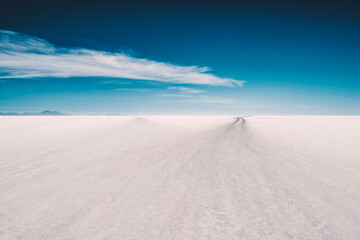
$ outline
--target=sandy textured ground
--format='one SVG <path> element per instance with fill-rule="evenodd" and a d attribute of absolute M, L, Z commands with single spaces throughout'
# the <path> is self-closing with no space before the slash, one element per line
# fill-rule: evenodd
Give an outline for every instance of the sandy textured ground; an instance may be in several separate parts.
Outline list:
<path fill-rule="evenodd" d="M 217 239 L 222 240 L 243 239 L 360 239 L 360 117 L 301 117 L 255 116 L 251 117 L 215 116 L 188 117 L 182 116 L 164 117 L 99 117 L 64 116 L 60 117 L 0 117 L 0 239 L 77 239 L 166 240 L 175 239 L 188 240 Z"/>

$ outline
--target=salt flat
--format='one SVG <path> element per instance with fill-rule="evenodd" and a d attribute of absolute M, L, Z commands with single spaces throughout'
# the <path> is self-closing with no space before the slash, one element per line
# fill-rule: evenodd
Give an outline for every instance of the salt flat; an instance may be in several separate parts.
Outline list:
<path fill-rule="evenodd" d="M 156 240 L 165 239 L 217 239 L 221 240 L 242 239 L 360 239 L 360 117 L 322 116 L 94 116 L 72 116 L 52 117 L 0 117 L 0 239 L 122 239 Z"/>

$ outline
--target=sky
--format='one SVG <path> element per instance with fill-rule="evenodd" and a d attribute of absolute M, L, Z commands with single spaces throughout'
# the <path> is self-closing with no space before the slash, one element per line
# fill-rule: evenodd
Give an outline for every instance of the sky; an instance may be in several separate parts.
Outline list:
<path fill-rule="evenodd" d="M 262 1 L 258 0 L 238 1 L 93 1 L 46 1 L 2 0 L 0 4 L 0 112 L 37 112 L 45 110 L 53 110 L 76 114 L 220 114 L 339 115 L 360 115 L 360 2 L 347 0 L 337 1 Z"/>

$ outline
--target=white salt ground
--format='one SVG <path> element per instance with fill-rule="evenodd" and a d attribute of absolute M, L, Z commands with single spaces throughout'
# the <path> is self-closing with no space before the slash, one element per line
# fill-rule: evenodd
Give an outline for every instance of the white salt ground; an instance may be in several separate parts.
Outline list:
<path fill-rule="evenodd" d="M 0 117 L 0 240 L 41 239 L 88 239 L 188 240 L 216 239 L 220 240 L 249 239 L 360 239 L 360 117 L 310 116 L 133 116 L 95 116 L 23 117 Z"/>

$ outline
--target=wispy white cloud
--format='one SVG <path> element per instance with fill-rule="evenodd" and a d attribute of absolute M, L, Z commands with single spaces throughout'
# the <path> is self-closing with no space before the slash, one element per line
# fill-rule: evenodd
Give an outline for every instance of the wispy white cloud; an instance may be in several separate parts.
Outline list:
<path fill-rule="evenodd" d="M 193 94 L 202 93 L 206 92 L 206 90 L 194 89 L 195 88 L 181 87 L 168 87 L 168 89 L 172 90 L 176 90 L 182 93 L 187 94 Z"/>
<path fill-rule="evenodd" d="M 233 103 L 234 101 L 230 99 L 217 96 L 207 95 L 201 94 L 208 91 L 204 90 L 198 89 L 193 88 L 183 87 L 182 86 L 176 87 L 172 86 L 174 87 L 168 87 L 169 91 L 170 90 L 176 91 L 176 93 L 170 92 L 171 93 L 166 93 L 156 94 L 156 96 L 163 97 L 171 97 L 164 101 L 169 102 L 177 102 L 202 103 L 227 103 L 225 104 Z"/>
<path fill-rule="evenodd" d="M 203 103 L 221 103 L 230 104 L 235 102 L 231 99 L 221 97 L 217 96 L 203 96 L 205 95 L 201 96 L 202 97 L 186 100 L 180 100 L 183 102 Z"/>
<path fill-rule="evenodd" d="M 178 83 L 229 86 L 241 86 L 245 82 L 229 78 L 222 78 L 210 73 L 208 67 L 186 66 L 180 66 L 172 64 L 145 59 L 135 58 L 119 52 L 110 52 L 86 49 L 74 48 L 63 48 L 57 47 L 42 39 L 10 31 L 0 30 L 0 78 L 23 78 L 46 77 L 88 77 L 95 76 L 110 77 Z"/>
<path fill-rule="evenodd" d="M 94 84 L 107 85 L 127 85 L 132 83 L 130 81 L 114 80 L 102 80 L 104 81 L 99 81 Z"/>
<path fill-rule="evenodd" d="M 147 92 L 151 92 L 151 89 L 145 88 L 116 88 L 110 91 L 123 92 L 144 92 L 142 93 Z"/>
<path fill-rule="evenodd" d="M 201 95 L 197 96 L 185 95 L 189 98 L 185 99 L 173 100 L 166 100 L 166 102 L 180 102 L 187 103 L 185 102 L 192 103 L 215 103 L 230 104 L 235 102 L 231 99 L 221 97 L 217 96 L 213 96 Z M 183 97 L 185 96 L 180 96 L 178 95 L 174 97 Z M 166 95 L 165 96 L 166 98 Z"/>
<path fill-rule="evenodd" d="M 156 96 L 165 97 L 179 97 L 183 98 L 181 97 L 189 98 L 193 98 L 194 96 L 187 94 L 179 94 L 175 93 L 177 94 L 166 93 L 162 93 L 160 94 L 156 94 Z"/>

